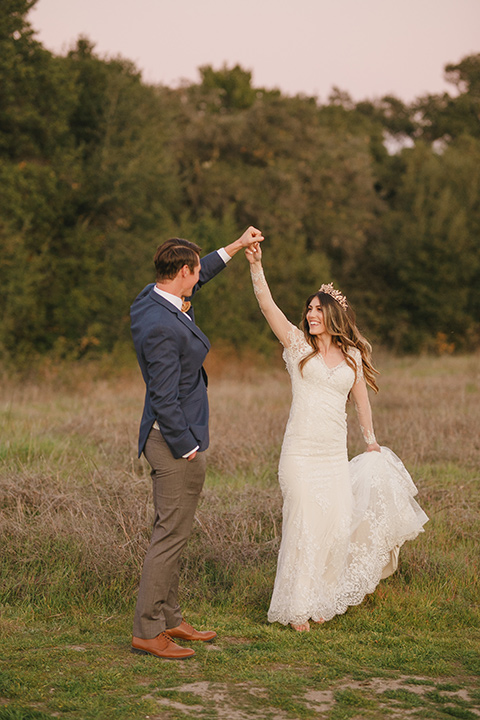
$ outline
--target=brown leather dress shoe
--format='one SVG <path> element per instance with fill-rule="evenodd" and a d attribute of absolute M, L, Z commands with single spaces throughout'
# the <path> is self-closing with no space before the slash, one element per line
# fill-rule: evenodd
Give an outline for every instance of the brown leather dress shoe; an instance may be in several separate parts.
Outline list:
<path fill-rule="evenodd" d="M 160 658 L 169 659 L 185 659 L 194 655 L 195 651 L 189 648 L 184 648 L 178 645 L 163 631 L 157 637 L 150 639 L 139 638 L 134 636 L 132 639 L 132 652 L 140 654 L 150 654 Z"/>
<path fill-rule="evenodd" d="M 165 630 L 165 634 L 172 638 L 190 641 L 209 641 L 216 637 L 217 633 L 213 631 L 197 631 L 189 624 L 184 620 L 182 620 L 181 624 L 177 627 Z"/>

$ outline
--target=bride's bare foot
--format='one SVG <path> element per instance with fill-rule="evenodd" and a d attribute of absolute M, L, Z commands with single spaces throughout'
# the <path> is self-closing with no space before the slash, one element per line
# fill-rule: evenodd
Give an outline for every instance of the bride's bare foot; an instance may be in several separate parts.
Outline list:
<path fill-rule="evenodd" d="M 308 620 L 307 622 L 299 625 L 296 625 L 290 622 L 290 626 L 297 632 L 309 632 L 310 630 L 310 626 Z"/>
<path fill-rule="evenodd" d="M 312 622 L 315 624 L 321 624 L 325 623 L 325 620 L 322 618 L 318 620 L 313 620 L 312 618 Z"/>

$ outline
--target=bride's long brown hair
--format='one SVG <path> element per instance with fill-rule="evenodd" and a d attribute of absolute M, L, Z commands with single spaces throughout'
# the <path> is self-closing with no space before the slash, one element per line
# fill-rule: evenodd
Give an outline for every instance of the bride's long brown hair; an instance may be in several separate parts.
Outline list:
<path fill-rule="evenodd" d="M 379 389 L 374 377 L 378 372 L 374 367 L 371 361 L 372 346 L 362 335 L 356 326 L 355 315 L 349 304 L 346 311 L 330 294 L 318 291 L 309 297 L 306 301 L 302 316 L 300 327 L 303 331 L 306 340 L 312 348 L 312 352 L 301 359 L 299 365 L 301 373 L 307 362 L 318 353 L 317 340 L 316 336 L 310 334 L 306 316 L 309 306 L 314 298 L 318 298 L 323 314 L 323 318 L 326 330 L 332 338 L 332 343 L 342 351 L 345 361 L 354 372 L 356 379 L 357 371 L 355 362 L 348 352 L 350 348 L 358 348 L 361 354 L 364 374 L 366 382 L 377 393 Z"/>

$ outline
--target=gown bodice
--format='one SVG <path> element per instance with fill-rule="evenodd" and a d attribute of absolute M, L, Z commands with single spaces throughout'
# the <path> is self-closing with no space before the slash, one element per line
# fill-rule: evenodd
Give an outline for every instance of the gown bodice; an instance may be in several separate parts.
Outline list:
<path fill-rule="evenodd" d="M 332 368 L 328 367 L 320 353 L 313 357 L 305 364 L 301 372 L 298 361 L 313 351 L 300 330 L 292 325 L 289 335 L 289 346 L 284 348 L 283 356 L 292 382 L 292 403 L 286 430 L 283 449 L 287 452 L 289 445 L 299 453 L 323 454 L 327 445 L 329 454 L 336 451 L 344 453 L 346 445 L 347 419 L 345 408 L 348 395 L 355 382 L 363 376 L 360 352 L 355 347 L 350 354 L 357 367 L 357 373 L 343 360 Z"/>

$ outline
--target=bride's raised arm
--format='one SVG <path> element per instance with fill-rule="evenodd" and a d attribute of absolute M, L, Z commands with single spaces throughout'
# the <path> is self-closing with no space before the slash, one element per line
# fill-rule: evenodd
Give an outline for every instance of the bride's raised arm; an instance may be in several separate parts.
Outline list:
<path fill-rule="evenodd" d="M 267 283 L 265 277 L 262 265 L 262 251 L 260 245 L 256 244 L 246 249 L 245 254 L 250 264 L 250 268 L 253 287 L 259 306 L 271 329 L 281 343 L 287 348 L 289 344 L 289 337 L 292 327 L 292 325 L 274 301 Z"/>

